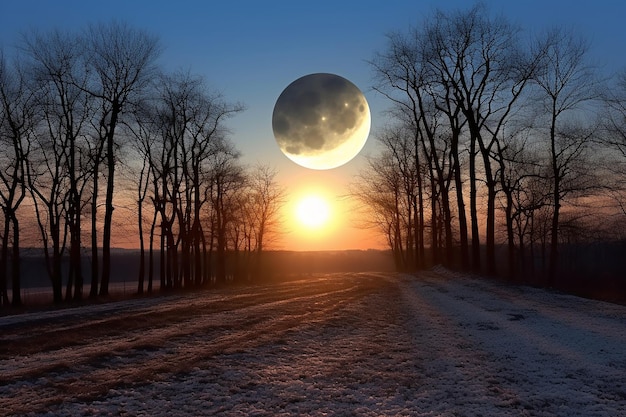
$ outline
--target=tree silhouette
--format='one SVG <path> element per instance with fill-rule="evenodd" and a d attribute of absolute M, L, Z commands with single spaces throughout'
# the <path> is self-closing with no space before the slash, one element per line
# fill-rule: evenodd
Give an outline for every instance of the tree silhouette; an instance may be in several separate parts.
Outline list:
<path fill-rule="evenodd" d="M 37 150 L 29 162 L 29 184 L 31 193 L 35 199 L 35 205 L 49 265 L 49 274 L 53 282 L 55 302 L 60 302 L 61 293 L 61 260 L 65 246 L 65 238 L 69 232 L 70 242 L 70 265 L 65 297 L 69 300 L 82 298 L 83 282 L 81 263 L 81 234 L 82 196 L 89 177 L 84 140 L 87 121 L 90 116 L 90 102 L 85 90 L 87 75 L 82 58 L 82 42 L 67 32 L 54 31 L 45 35 L 34 33 L 24 39 L 24 49 L 29 59 L 29 70 L 32 74 L 38 100 L 36 105 L 42 113 L 43 121 L 36 136 Z M 48 257 L 48 248 L 53 251 Z M 40 210 L 39 202 L 45 210 Z"/>
<path fill-rule="evenodd" d="M 114 22 L 90 26 L 86 32 L 87 60 L 93 73 L 92 83 L 86 88 L 97 102 L 98 110 L 98 137 L 102 145 L 98 148 L 103 151 L 106 168 L 106 188 L 104 222 L 102 246 L 102 278 L 99 293 L 104 296 L 108 295 L 111 265 L 111 231 L 114 206 L 113 202 L 115 181 L 116 153 L 116 131 L 122 115 L 132 107 L 132 103 L 148 84 L 156 69 L 155 62 L 160 52 L 159 42 L 156 37 L 123 23 Z M 99 167 L 95 166 L 94 178 L 99 174 Z M 97 275 L 91 278 L 97 283 Z M 98 210 L 94 204 L 91 210 Z"/>
<path fill-rule="evenodd" d="M 0 205 L 3 215 L 2 243 L 0 257 L 0 305 L 5 305 L 9 302 L 7 290 L 7 272 L 9 256 L 9 247 L 12 246 L 11 263 L 12 303 L 15 307 L 21 305 L 20 231 L 19 218 L 17 212 L 26 195 L 26 166 L 37 116 L 33 91 L 28 87 L 26 77 L 23 70 L 17 65 L 10 65 L 5 59 L 4 55 L 0 50 L 0 141 L 3 151 L 0 157 Z M 13 238 L 9 246 L 9 238 Z"/>
<path fill-rule="evenodd" d="M 599 97 L 598 82 L 592 67 L 585 61 L 589 46 L 583 39 L 562 29 L 557 28 L 549 31 L 539 48 L 543 51 L 541 67 L 534 79 L 540 90 L 545 113 L 548 118 L 548 127 L 547 139 L 549 151 L 553 211 L 552 215 L 549 274 L 551 280 L 555 279 L 558 262 L 558 253 L 560 217 L 563 200 L 571 193 L 584 186 L 580 185 L 582 159 L 589 144 L 592 133 L 588 128 L 576 126 L 577 122 L 567 118 L 568 114 L 581 109 L 590 101 Z"/>

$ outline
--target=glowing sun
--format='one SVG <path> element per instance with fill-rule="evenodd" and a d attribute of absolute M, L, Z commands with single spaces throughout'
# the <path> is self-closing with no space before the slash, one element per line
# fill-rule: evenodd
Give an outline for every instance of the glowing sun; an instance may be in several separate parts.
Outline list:
<path fill-rule="evenodd" d="M 299 201 L 296 207 L 296 216 L 301 225 L 311 229 L 317 229 L 326 225 L 330 217 L 330 208 L 326 200 L 318 196 L 312 195 L 313 196 L 308 196 Z"/>

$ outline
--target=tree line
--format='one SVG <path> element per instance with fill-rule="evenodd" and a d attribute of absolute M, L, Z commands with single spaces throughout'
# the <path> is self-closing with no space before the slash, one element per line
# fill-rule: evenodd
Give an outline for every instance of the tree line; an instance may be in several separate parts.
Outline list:
<path fill-rule="evenodd" d="M 202 286 L 252 276 L 261 270 L 261 252 L 276 232 L 284 193 L 275 180 L 276 172 L 267 166 L 248 167 L 239 162 L 240 154 L 230 140 L 226 120 L 245 109 L 241 104 L 228 102 L 222 95 L 210 90 L 202 78 L 188 72 L 169 73 L 157 65 L 162 48 L 157 37 L 122 22 L 92 25 L 79 32 L 25 33 L 13 55 L 0 54 L 0 202 L 3 224 L 0 234 L 0 305 L 21 305 L 20 232 L 35 220 L 55 303 L 84 298 L 86 276 L 90 277 L 90 297 L 108 296 L 111 279 L 111 246 L 115 206 L 134 206 L 138 217 L 121 221 L 127 225 L 136 224 L 140 244 L 138 292 L 151 291 L 157 278 L 161 289 Z M 227 268 L 226 255 L 238 256 L 237 268 Z M 89 260 L 89 271 L 83 270 L 83 260 Z M 10 282 L 12 301 L 7 291 Z"/>
<path fill-rule="evenodd" d="M 384 233 L 398 269 L 411 270 L 430 264 L 442 264 L 477 272 L 554 284 L 562 261 L 559 257 L 568 243 L 593 240 L 618 241 L 624 239 L 626 138 L 626 74 L 605 77 L 591 59 L 589 42 L 572 31 L 557 26 L 533 37 L 501 16 L 493 17 L 485 5 L 479 4 L 467 10 L 435 11 L 418 26 L 387 35 L 387 46 L 370 60 L 376 79 L 375 89 L 392 103 L 387 124 L 377 134 L 382 151 L 370 158 L 351 191 L 371 213 L 369 223 Z"/>

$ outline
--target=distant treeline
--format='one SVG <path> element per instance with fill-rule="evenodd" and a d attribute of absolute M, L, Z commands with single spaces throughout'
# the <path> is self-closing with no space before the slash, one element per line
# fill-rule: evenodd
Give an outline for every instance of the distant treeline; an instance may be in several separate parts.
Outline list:
<path fill-rule="evenodd" d="M 389 272 L 396 271 L 390 251 L 374 250 L 317 251 L 302 251 L 268 250 L 262 253 L 263 276 L 250 275 L 252 271 L 241 267 L 242 263 L 237 258 L 237 254 L 233 252 L 226 253 L 226 282 L 250 283 L 251 282 L 268 281 L 301 275 L 324 273 L 347 272 Z M 25 254 L 22 258 L 21 267 L 23 283 L 23 288 L 34 288 L 49 287 L 49 280 L 46 274 L 46 265 L 40 249 L 24 249 Z M 135 283 L 139 270 L 140 251 L 131 249 L 112 249 L 112 282 L 118 282 Z M 69 258 L 65 257 L 62 263 L 62 270 L 67 273 L 69 266 Z M 87 257 L 83 261 L 83 267 L 88 271 L 89 261 Z M 157 254 L 155 276 L 159 276 L 158 266 L 159 262 Z M 85 278 L 86 284 L 90 284 L 92 278 L 86 273 Z"/>
<path fill-rule="evenodd" d="M 250 275 L 250 270 L 243 268 L 235 253 L 229 252 L 226 258 L 226 283 L 249 283 L 273 281 L 313 274 L 335 273 L 340 272 L 350 273 L 369 272 L 393 272 L 397 270 L 392 252 L 388 250 L 305 251 L 304 251 L 268 250 L 263 253 L 263 276 Z M 561 245 L 563 263 L 562 269 L 554 285 L 562 290 L 581 296 L 626 304 L 626 279 L 623 273 L 626 269 L 626 241 L 613 241 L 611 242 L 595 242 Z M 112 249 L 112 283 L 127 283 L 127 293 L 136 293 L 136 280 L 140 267 L 140 251 L 131 249 Z M 23 287 L 26 291 L 49 287 L 49 280 L 46 274 L 45 260 L 39 248 L 23 249 L 24 254 L 21 264 Z M 532 265 L 529 259 L 526 267 L 528 271 L 524 278 L 517 278 L 518 282 L 539 286 L 544 285 L 544 279 L 538 274 L 531 272 L 532 268 L 539 271 L 546 270 L 540 259 L 535 259 Z M 499 244 L 496 248 L 498 269 L 505 270 L 507 266 L 506 259 L 507 247 Z M 67 273 L 70 260 L 66 257 L 62 263 L 62 270 Z M 83 261 L 84 270 L 89 271 L 89 260 L 86 256 Z M 86 284 L 92 283 L 88 271 L 84 279 Z M 433 259 L 429 247 L 425 252 L 427 259 Z M 159 276 L 157 254 L 154 275 Z M 161 282 L 155 282 L 153 288 L 159 288 Z M 485 253 L 484 245 L 480 252 Z M 454 255 L 458 260 L 458 252 Z"/>
<path fill-rule="evenodd" d="M 483 3 L 466 10 L 436 11 L 413 28 L 388 34 L 386 47 L 370 61 L 376 77 L 375 89 L 391 102 L 387 123 L 377 135 L 383 151 L 371 157 L 351 190 L 362 203 L 370 225 L 385 235 L 398 269 L 410 271 L 437 264 L 533 284 L 569 288 L 580 286 L 623 289 L 626 278 L 623 245 L 626 234 L 626 71 L 616 75 L 602 74 L 590 59 L 590 44 L 576 33 L 562 28 L 550 28 L 538 34 L 528 34 L 502 16 L 494 17 Z"/>

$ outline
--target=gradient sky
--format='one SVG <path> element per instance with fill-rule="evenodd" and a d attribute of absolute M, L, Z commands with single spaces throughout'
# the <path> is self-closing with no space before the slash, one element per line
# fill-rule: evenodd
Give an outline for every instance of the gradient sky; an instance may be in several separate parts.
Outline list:
<path fill-rule="evenodd" d="M 245 103 L 247 110 L 229 121 L 233 140 L 241 152 L 245 163 L 266 162 L 279 171 L 279 179 L 294 194 L 303 194 L 313 189 L 338 202 L 363 163 L 363 155 L 375 152 L 375 131 L 385 123 L 384 111 L 389 104 L 372 91 L 372 70 L 366 61 L 385 47 L 385 34 L 391 31 L 404 30 L 419 23 L 436 8 L 446 10 L 471 7 L 474 2 L 457 0 L 321 1 L 308 2 L 296 1 L 163 1 L 15 0 L 0 0 L 0 46 L 8 50 L 17 42 L 20 32 L 36 29 L 44 31 L 55 28 L 79 29 L 90 23 L 120 19 L 158 35 L 165 49 L 161 59 L 164 68 L 188 70 L 205 77 L 211 87 L 222 92 L 229 101 Z M 284 88 L 298 77 L 315 72 L 335 73 L 350 80 L 364 92 L 372 113 L 372 134 L 361 155 L 342 167 L 327 171 L 312 171 L 295 164 L 282 154 L 273 137 L 271 120 L 274 103 Z M 608 74 L 626 67 L 626 3 L 622 0 L 528 0 L 518 1 L 486 0 L 492 12 L 503 15 L 532 33 L 556 24 L 571 27 L 588 38 L 592 46 L 592 55 Z M 289 249 L 361 249 L 384 246 L 384 242 L 357 228 L 347 205 L 336 204 L 335 224 L 332 229 L 318 235 L 300 233 L 293 227 L 280 246 Z"/>

